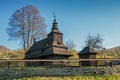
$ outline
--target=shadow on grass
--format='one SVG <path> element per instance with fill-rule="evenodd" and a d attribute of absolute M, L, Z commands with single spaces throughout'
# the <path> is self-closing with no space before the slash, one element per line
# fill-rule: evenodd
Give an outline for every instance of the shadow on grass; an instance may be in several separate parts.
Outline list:
<path fill-rule="evenodd" d="M 41 78 L 46 78 L 59 77 L 73 77 L 77 76 L 75 77 L 80 76 L 102 76 L 100 75 L 50 75 L 46 76 L 40 75 L 36 75 L 32 76 L 33 75 L 29 76 L 19 77 L 20 76 L 14 77 L 4 76 L 0 77 L 0 80 L 15 80 L 20 79 L 25 80 L 23 79 L 27 80 L 25 79 L 31 79 L 36 80 L 34 78 L 40 77 Z"/>
<path fill-rule="evenodd" d="M 65 77 L 78 76 L 102 76 L 106 74 L 106 70 L 103 68 L 96 68 L 98 69 L 94 68 L 87 68 L 71 67 L 63 67 L 65 68 L 61 67 L 55 67 L 51 68 L 29 68 L 25 69 L 27 68 L 15 69 L 6 69 L 0 70 L 0 80 L 16 80 L 22 78 L 32 78 L 39 77 L 37 76 L 42 77 L 63 77 L 67 76 Z M 111 73 L 109 72 L 108 72 L 109 74 Z M 108 68 L 107 70 L 109 70 Z M 21 79 L 23 80 L 25 79 Z M 36 79 L 32 79 L 34 80 Z"/>

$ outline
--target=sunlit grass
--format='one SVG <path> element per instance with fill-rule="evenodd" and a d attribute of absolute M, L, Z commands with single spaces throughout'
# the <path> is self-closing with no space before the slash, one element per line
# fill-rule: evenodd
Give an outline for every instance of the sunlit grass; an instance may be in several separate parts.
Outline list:
<path fill-rule="evenodd" d="M 39 76 L 26 78 L 12 79 L 15 80 L 120 80 L 120 74 L 117 75 L 105 76 L 63 76 L 59 77 L 61 76 L 57 77 L 51 77 L 53 76 L 49 77 L 41 77 Z"/>

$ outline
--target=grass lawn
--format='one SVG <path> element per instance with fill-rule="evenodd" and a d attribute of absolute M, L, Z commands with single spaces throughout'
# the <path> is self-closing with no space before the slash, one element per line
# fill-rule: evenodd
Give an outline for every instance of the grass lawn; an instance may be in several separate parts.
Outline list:
<path fill-rule="evenodd" d="M 33 77 L 26 78 L 12 79 L 15 80 L 120 80 L 120 74 L 116 75 L 106 76 L 68 76 L 54 77 L 39 77 L 41 76 Z"/>

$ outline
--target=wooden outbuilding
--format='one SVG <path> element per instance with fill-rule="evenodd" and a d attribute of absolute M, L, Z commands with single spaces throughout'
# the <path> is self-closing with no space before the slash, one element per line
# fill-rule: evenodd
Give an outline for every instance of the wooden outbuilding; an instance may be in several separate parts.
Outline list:
<path fill-rule="evenodd" d="M 79 57 L 79 59 L 96 59 L 96 54 L 98 53 L 94 51 L 91 47 L 88 46 L 86 47 L 78 53 Z M 79 65 L 82 66 L 96 66 L 97 62 L 96 64 L 96 61 L 83 61 L 79 62 Z"/>

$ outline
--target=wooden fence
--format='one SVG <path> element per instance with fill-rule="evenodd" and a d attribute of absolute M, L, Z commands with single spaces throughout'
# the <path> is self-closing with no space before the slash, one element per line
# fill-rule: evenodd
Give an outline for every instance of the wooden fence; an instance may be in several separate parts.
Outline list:
<path fill-rule="evenodd" d="M 107 59 L 79 59 L 73 58 L 75 59 L 62 59 L 56 60 L 48 59 L 50 60 L 46 59 L 32 59 L 26 60 L 20 59 L 22 60 L 14 59 L 1 59 L 0 62 L 0 67 L 8 67 L 6 68 L 14 67 L 18 67 L 22 66 L 25 67 L 26 65 L 24 64 L 29 63 L 37 63 L 35 62 L 40 63 L 44 63 L 44 65 L 42 65 L 43 67 L 50 66 L 52 66 L 50 65 L 47 65 L 48 62 L 61 63 L 62 67 L 71 67 L 76 66 L 77 67 L 81 67 L 83 66 L 79 63 L 84 62 L 90 62 L 94 61 L 95 62 L 95 66 L 93 67 L 104 66 L 108 66 L 112 67 L 114 65 L 120 65 L 120 59 L 113 58 Z M 66 62 L 70 64 L 66 65 L 65 64 Z M 60 66 L 58 65 L 52 65 L 53 66 Z"/>

